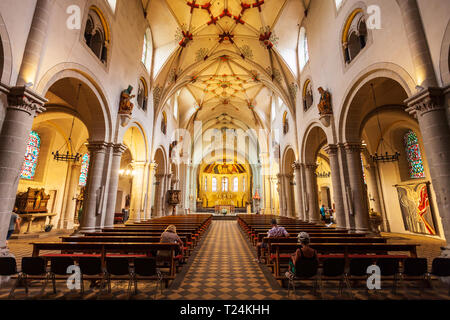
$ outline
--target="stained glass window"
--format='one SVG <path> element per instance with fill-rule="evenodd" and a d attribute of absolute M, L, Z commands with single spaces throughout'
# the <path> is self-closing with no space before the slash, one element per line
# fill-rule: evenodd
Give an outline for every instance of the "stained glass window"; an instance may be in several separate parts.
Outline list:
<path fill-rule="evenodd" d="M 207 184 L 208 180 L 206 176 L 204 179 L 204 191 L 207 191 L 208 189 Z"/>
<path fill-rule="evenodd" d="M 82 160 L 81 171 L 79 179 L 79 186 L 84 187 L 86 186 L 87 182 L 88 173 L 90 160 L 90 156 L 87 152 L 85 155 L 84 153 Z"/>
<path fill-rule="evenodd" d="M 409 166 L 410 179 L 415 179 L 424 178 L 425 176 L 423 162 L 420 150 L 419 142 L 417 135 L 413 131 L 409 131 L 404 137 L 404 141 L 406 150 L 406 156 Z"/>
<path fill-rule="evenodd" d="M 217 190 L 217 180 L 214 176 L 212 179 L 212 192 L 216 192 Z"/>
<path fill-rule="evenodd" d="M 233 183 L 234 184 L 233 189 L 234 192 L 238 192 L 238 183 L 239 185 L 238 180 L 238 179 L 239 178 L 235 177 Z"/>
<path fill-rule="evenodd" d="M 244 176 L 243 178 L 243 190 L 245 193 L 246 189 L 246 180 Z"/>
<path fill-rule="evenodd" d="M 362 170 L 364 182 L 366 185 L 367 183 L 365 171 L 364 163 L 363 158 L 361 153 L 361 158 Z"/>
<path fill-rule="evenodd" d="M 222 192 L 228 192 L 228 178 L 223 178 L 222 181 Z"/>
<path fill-rule="evenodd" d="M 31 180 L 34 178 L 39 154 L 41 141 L 39 136 L 37 132 L 32 131 L 29 136 L 29 140 L 28 140 L 26 152 L 22 168 L 20 177 L 23 179 Z"/>

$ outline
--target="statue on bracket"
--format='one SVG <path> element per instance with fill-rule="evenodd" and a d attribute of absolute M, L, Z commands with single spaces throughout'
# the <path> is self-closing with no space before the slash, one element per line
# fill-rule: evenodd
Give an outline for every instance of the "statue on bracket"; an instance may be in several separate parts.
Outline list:
<path fill-rule="evenodd" d="M 319 87 L 318 90 L 321 96 L 320 101 L 318 105 L 319 113 L 321 116 L 328 115 L 332 115 L 333 113 L 331 102 L 331 94 L 327 91 L 325 90 L 321 87 Z"/>
<path fill-rule="evenodd" d="M 131 101 L 131 99 L 135 97 L 135 95 L 132 95 L 133 87 L 130 85 L 127 89 L 122 91 L 119 109 L 119 114 L 124 115 L 131 115 L 134 107 L 134 105 Z"/>

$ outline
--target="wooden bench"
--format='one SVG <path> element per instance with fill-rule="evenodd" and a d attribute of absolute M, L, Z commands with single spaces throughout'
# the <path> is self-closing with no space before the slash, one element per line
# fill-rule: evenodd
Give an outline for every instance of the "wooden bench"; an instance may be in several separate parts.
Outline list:
<path fill-rule="evenodd" d="M 410 257 L 417 258 L 417 247 L 420 244 L 398 244 L 376 243 L 312 243 L 310 246 L 318 252 L 319 259 L 330 258 L 344 258 L 348 264 L 349 259 L 368 257 L 369 258 L 375 258 L 390 257 L 402 259 L 407 258 L 408 256 L 402 255 L 388 255 L 388 252 L 396 251 L 409 252 Z M 283 279 L 280 275 L 280 264 L 284 261 L 288 264 L 290 257 L 297 249 L 302 247 L 298 244 L 290 243 L 272 243 L 271 246 L 272 253 L 271 258 L 274 262 L 274 273 L 277 280 Z"/>
<path fill-rule="evenodd" d="M 175 252 L 178 246 L 177 244 L 147 243 L 137 243 L 117 242 L 113 243 L 107 242 L 104 243 L 100 242 L 33 242 L 33 257 L 41 256 L 47 259 L 54 257 L 71 257 L 75 259 L 82 257 L 100 257 L 104 266 L 106 257 L 128 257 L 131 259 L 143 256 L 149 256 L 151 251 L 166 250 L 170 252 L 169 275 L 165 275 L 164 278 L 167 287 L 169 280 L 174 280 L 176 271 L 175 262 L 176 261 Z M 57 251 L 61 251 L 61 254 L 48 254 L 40 255 L 41 250 Z M 119 254 L 122 252 L 128 252 L 133 254 Z M 136 253 L 141 253 L 141 255 L 136 255 Z"/>

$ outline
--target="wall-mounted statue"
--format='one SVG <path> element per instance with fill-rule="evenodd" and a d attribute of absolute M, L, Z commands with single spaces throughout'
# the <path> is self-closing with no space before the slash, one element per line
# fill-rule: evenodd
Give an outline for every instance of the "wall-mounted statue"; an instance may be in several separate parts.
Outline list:
<path fill-rule="evenodd" d="M 134 107 L 134 105 L 131 101 L 131 99 L 135 97 L 135 95 L 132 95 L 133 87 L 130 85 L 126 90 L 122 91 L 119 109 L 119 114 L 131 115 Z"/>
<path fill-rule="evenodd" d="M 325 90 L 321 87 L 319 87 L 318 90 L 321 96 L 320 101 L 319 105 L 318 103 L 319 114 L 322 115 L 329 115 L 333 114 L 333 112 L 331 102 L 331 94 L 327 91 Z"/>

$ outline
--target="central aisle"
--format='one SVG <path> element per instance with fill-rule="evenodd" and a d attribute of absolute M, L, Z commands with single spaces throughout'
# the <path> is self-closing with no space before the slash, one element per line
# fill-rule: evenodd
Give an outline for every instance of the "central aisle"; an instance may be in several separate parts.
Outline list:
<path fill-rule="evenodd" d="M 251 251 L 248 243 L 241 232 L 236 221 L 213 221 L 207 234 L 179 288 L 174 290 L 168 290 L 166 299 L 211 300 L 260 300 L 267 299 L 276 300 L 286 297 L 286 292 L 274 280 L 271 284 L 265 276 Z"/>

